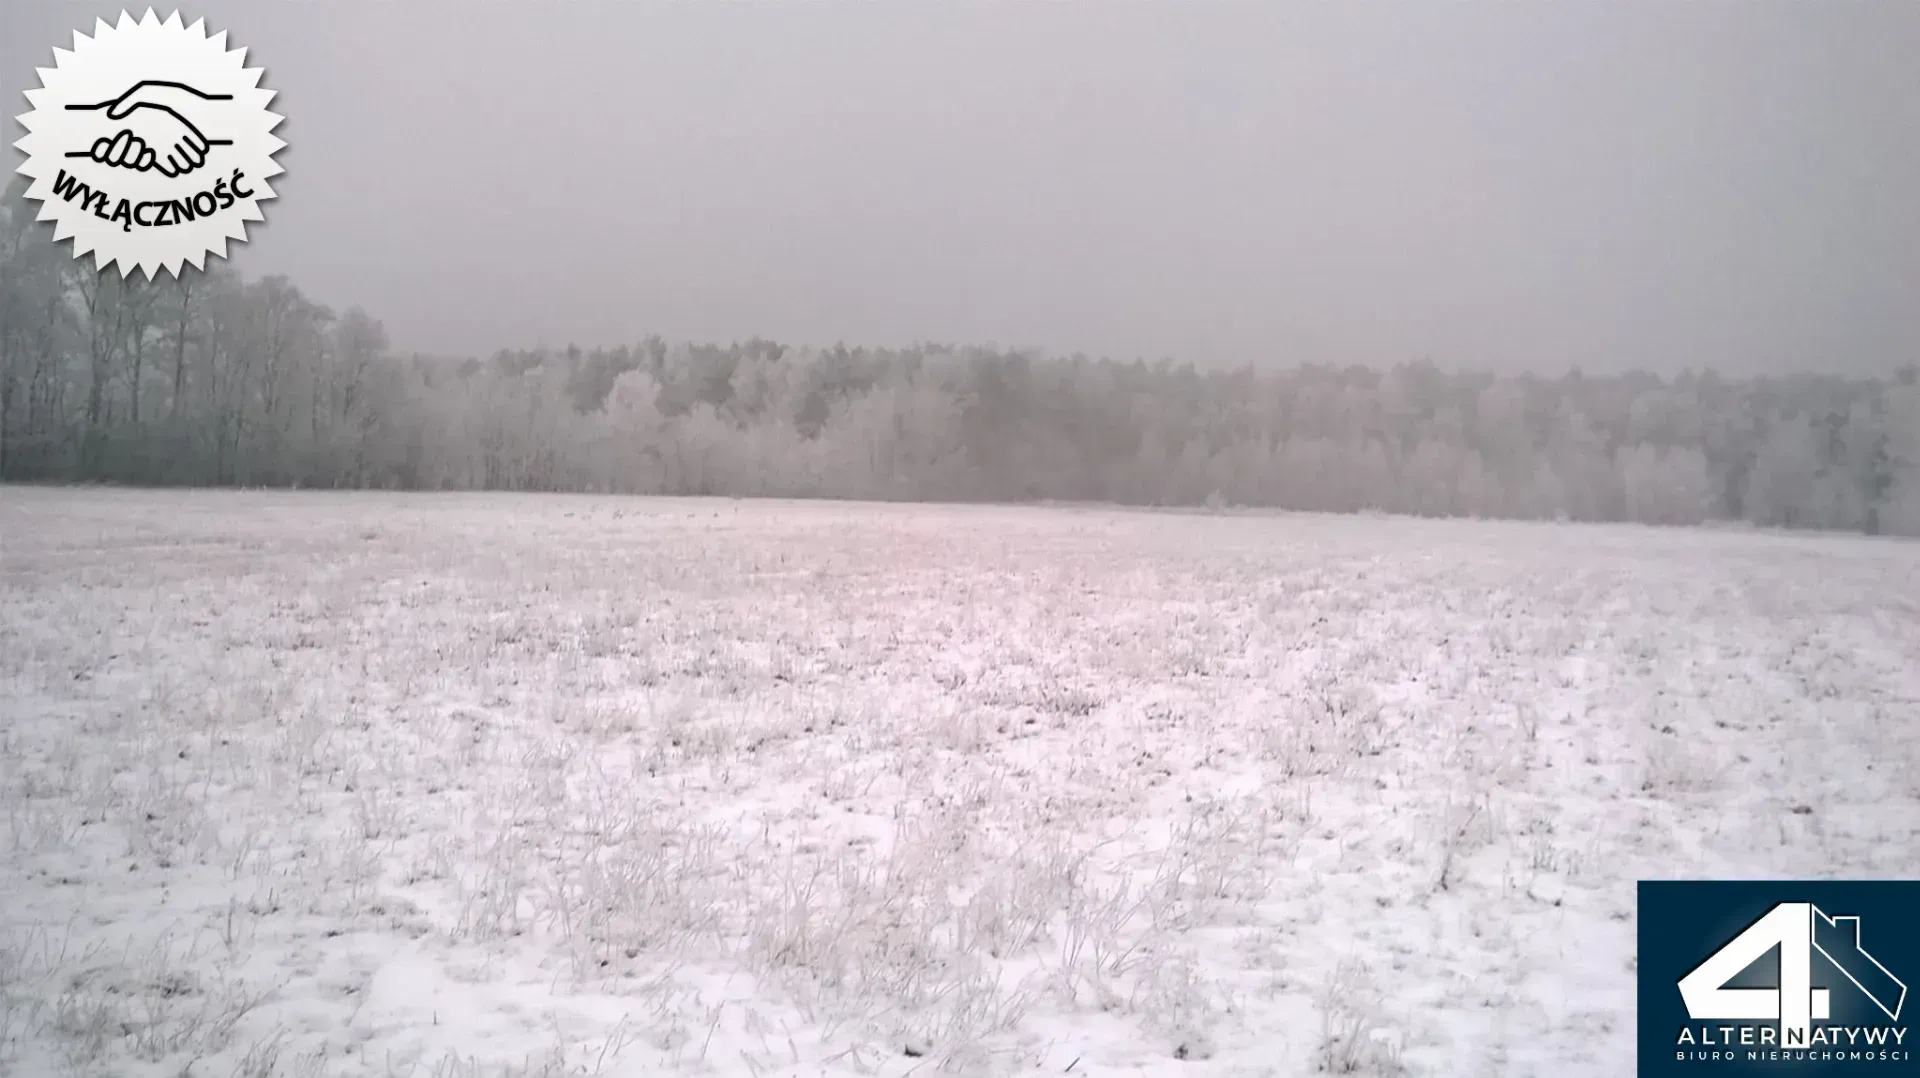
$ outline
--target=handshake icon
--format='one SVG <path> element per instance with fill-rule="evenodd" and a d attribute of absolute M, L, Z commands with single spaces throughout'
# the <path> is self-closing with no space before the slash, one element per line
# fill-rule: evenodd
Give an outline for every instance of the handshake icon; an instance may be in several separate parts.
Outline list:
<path fill-rule="evenodd" d="M 209 139 L 189 116 L 206 112 L 205 102 L 231 100 L 231 94 L 206 94 L 182 82 L 148 80 L 137 83 L 116 98 L 92 104 L 66 106 L 67 110 L 104 112 L 107 119 L 118 124 L 118 130 L 98 137 L 87 150 L 66 152 L 65 157 L 88 159 L 106 166 L 142 172 L 156 171 L 169 178 L 190 174 L 206 163 L 211 147 L 232 144 L 230 139 Z"/>

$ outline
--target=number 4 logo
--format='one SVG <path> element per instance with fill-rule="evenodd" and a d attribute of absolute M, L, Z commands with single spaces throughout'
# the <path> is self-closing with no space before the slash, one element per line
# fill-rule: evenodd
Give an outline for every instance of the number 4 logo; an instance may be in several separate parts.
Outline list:
<path fill-rule="evenodd" d="M 1830 990 L 1812 986 L 1812 955 L 1817 951 L 1892 1020 L 1898 1020 L 1907 987 L 1859 945 L 1860 919 L 1856 916 L 1831 917 L 1809 902 L 1786 902 L 1777 905 L 1679 981 L 1680 992 L 1691 1019 L 1736 1021 L 1777 1020 L 1781 1047 L 1807 1046 L 1813 1021 L 1829 1019 L 1833 1010 Z M 1779 950 L 1778 988 L 1726 988 L 1726 983 L 1777 946 Z"/>

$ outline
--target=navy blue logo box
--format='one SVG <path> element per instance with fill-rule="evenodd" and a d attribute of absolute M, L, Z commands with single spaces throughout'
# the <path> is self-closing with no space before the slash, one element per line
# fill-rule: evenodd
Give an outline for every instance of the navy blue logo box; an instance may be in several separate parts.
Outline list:
<path fill-rule="evenodd" d="M 1824 1075 L 1920 1076 L 1920 1042 L 1908 1028 L 1914 1010 L 1907 988 L 1920 974 L 1920 880 L 1895 881 L 1641 881 L 1637 887 L 1638 1073 L 1643 1078 L 1689 1075 L 1769 1075 L 1791 1078 Z"/>

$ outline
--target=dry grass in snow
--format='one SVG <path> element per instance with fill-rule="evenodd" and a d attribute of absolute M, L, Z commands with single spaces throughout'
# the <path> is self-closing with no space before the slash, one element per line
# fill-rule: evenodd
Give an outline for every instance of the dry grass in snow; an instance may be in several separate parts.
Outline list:
<path fill-rule="evenodd" d="M 1920 544 L 1850 538 L 1380 519 L 499 496 L 92 492 L 0 489 L 0 1072 L 125 1076 L 884 1075 L 1621 1075 L 1632 1065 L 1634 880 L 1643 876 L 1912 875 L 1920 868 Z"/>

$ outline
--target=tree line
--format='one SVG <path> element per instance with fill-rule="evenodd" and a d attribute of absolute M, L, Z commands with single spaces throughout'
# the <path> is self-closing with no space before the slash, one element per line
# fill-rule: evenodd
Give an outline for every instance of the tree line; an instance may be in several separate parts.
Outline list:
<path fill-rule="evenodd" d="M 1883 379 L 1818 374 L 1734 379 L 1713 373 L 1536 376 L 1449 372 L 1423 361 L 1386 369 L 1260 364 L 1224 371 L 969 347 L 797 348 L 757 339 L 723 346 L 647 340 L 610 349 L 503 350 L 484 360 L 395 355 L 379 320 L 356 308 L 336 313 L 279 275 L 246 280 L 219 264 L 153 280 L 98 273 L 51 243 L 16 182 L 0 207 L 0 478 L 11 481 L 597 492 L 955 501 L 1059 500 L 1685 524 L 1727 519 L 1769 526 L 1920 535 L 1920 386 L 1913 366 Z"/>

